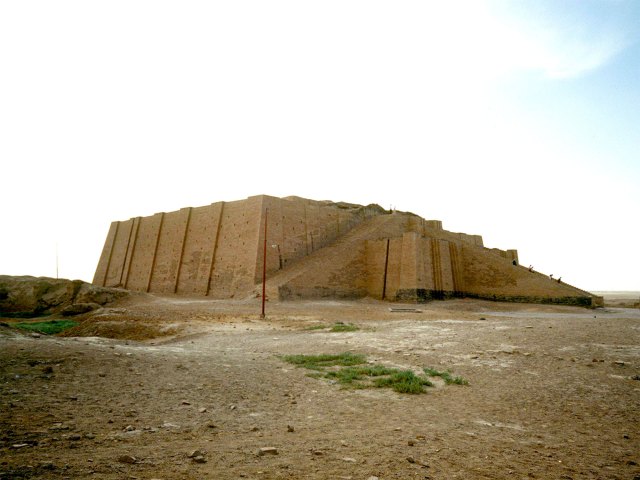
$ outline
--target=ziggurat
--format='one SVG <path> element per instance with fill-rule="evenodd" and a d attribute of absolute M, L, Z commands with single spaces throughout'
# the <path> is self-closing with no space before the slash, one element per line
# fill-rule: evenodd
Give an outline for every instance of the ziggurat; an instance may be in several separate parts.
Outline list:
<path fill-rule="evenodd" d="M 602 298 L 519 265 L 517 250 L 485 249 L 481 236 L 446 231 L 439 220 L 426 220 L 412 213 L 390 212 L 376 205 L 364 206 L 291 197 L 282 198 L 260 195 L 237 201 L 214 203 L 208 206 L 183 208 L 177 211 L 113 222 L 110 227 L 94 278 L 93 284 L 152 293 L 219 298 L 242 298 L 255 295 L 261 288 L 264 260 L 265 220 L 267 224 L 266 286 L 267 298 L 283 300 L 321 298 L 373 298 L 391 301 L 418 302 L 440 299 L 469 297 L 505 301 L 593 306 L 602 304 Z"/>

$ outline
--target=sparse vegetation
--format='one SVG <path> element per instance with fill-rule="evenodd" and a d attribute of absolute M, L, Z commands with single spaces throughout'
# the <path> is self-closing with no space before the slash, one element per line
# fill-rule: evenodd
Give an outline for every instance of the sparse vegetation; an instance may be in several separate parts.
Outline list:
<path fill-rule="evenodd" d="M 467 385 L 470 383 L 467 380 L 460 376 L 454 376 L 448 371 L 439 371 L 432 368 L 427 367 L 423 369 L 426 375 L 433 377 L 437 376 L 443 379 L 446 384 Z"/>
<path fill-rule="evenodd" d="M 328 328 L 328 326 L 324 324 L 319 324 L 317 325 L 313 325 L 305 328 L 305 330 L 309 330 L 312 331 L 316 330 L 320 330 Z"/>
<path fill-rule="evenodd" d="M 337 370 L 330 371 L 323 375 L 326 378 L 334 379 L 344 385 L 352 385 L 356 381 L 360 381 L 367 377 L 379 377 L 385 375 L 389 375 L 398 372 L 398 370 L 379 365 L 374 365 L 372 366 L 361 366 L 347 367 Z"/>
<path fill-rule="evenodd" d="M 280 357 L 286 362 L 315 371 L 307 376 L 314 378 L 322 378 L 332 380 L 338 383 L 344 388 L 390 388 L 397 392 L 402 393 L 416 394 L 425 392 L 425 387 L 430 387 L 434 385 L 428 377 L 440 376 L 448 384 L 468 385 L 468 381 L 461 377 L 453 377 L 450 372 L 441 372 L 432 368 L 423 368 L 426 376 L 418 375 L 410 370 L 402 370 L 377 364 L 365 365 L 366 359 L 365 355 L 348 353 L 334 355 L 291 355 Z"/>
<path fill-rule="evenodd" d="M 314 370 L 320 370 L 327 367 L 338 366 L 349 366 L 358 365 L 366 363 L 366 356 L 359 354 L 355 354 L 348 352 L 335 355 L 328 354 L 316 355 L 287 355 L 282 357 L 283 360 L 289 363 L 306 368 Z"/>
<path fill-rule="evenodd" d="M 425 392 L 423 387 L 433 386 L 433 383 L 426 378 L 417 375 L 408 369 L 403 371 L 398 371 L 390 376 L 376 379 L 374 383 L 375 387 L 388 387 L 400 393 L 405 393 L 416 394 Z"/>
<path fill-rule="evenodd" d="M 51 335 L 56 334 L 68 329 L 76 326 L 79 322 L 71 320 L 50 320 L 52 321 L 40 322 L 23 322 L 14 324 L 13 326 L 20 329 L 44 334 Z"/>
<path fill-rule="evenodd" d="M 333 332 L 347 332 L 358 331 L 359 329 L 360 328 L 355 325 L 351 324 L 346 324 L 342 322 L 337 322 L 331 327 L 330 331 Z"/>

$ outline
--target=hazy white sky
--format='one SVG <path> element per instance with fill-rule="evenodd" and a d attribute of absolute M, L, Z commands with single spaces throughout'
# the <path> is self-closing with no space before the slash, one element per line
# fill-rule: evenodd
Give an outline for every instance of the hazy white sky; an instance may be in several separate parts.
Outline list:
<path fill-rule="evenodd" d="M 483 235 L 486 247 L 518 248 L 521 263 L 590 290 L 640 290 L 640 2 L 634 0 L 426 1 L 120 1 L 103 2 L 71 1 L 0 2 L 0 274 L 55 276 L 57 244 L 60 276 L 91 281 L 111 221 L 262 194 L 381 204 L 443 221 L 445 229 Z"/>

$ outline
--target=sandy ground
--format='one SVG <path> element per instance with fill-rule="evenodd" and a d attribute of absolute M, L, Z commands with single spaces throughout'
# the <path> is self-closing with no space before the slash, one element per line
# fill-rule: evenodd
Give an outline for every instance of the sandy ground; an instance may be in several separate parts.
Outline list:
<path fill-rule="evenodd" d="M 622 308 L 588 309 L 457 300 L 418 306 L 421 312 L 389 312 L 390 305 L 372 301 L 268 303 L 266 320 L 258 319 L 259 301 L 231 302 L 139 296 L 115 308 L 102 310 L 89 331 L 116 331 L 123 326 L 143 324 L 173 336 L 139 341 L 93 337 L 68 338 L 15 334 L 13 329 L 0 328 L 0 479 L 279 479 L 531 479 L 640 479 L 640 310 Z M 437 385 L 421 395 L 399 394 L 387 389 L 346 390 L 328 381 L 307 377 L 308 370 L 292 367 L 278 357 L 285 354 L 339 353 L 347 351 L 365 354 L 372 362 L 417 370 L 426 366 L 449 369 L 469 380 L 470 386 Z M 308 327 L 340 321 L 358 325 L 357 332 L 332 333 Z M 277 454 L 257 455 L 261 447 L 275 447 Z"/>

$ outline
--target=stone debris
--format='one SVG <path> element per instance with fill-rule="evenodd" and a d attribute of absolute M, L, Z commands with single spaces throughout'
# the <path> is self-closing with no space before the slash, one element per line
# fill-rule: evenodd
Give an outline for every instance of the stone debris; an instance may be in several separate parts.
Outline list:
<path fill-rule="evenodd" d="M 420 466 L 428 468 L 429 466 L 429 465 L 411 456 L 409 456 L 406 458 L 408 462 L 413 464 L 420 465 Z"/>
<path fill-rule="evenodd" d="M 207 408 L 203 407 L 201 408 L 199 408 L 198 412 L 201 413 L 205 413 L 207 412 Z"/>
<path fill-rule="evenodd" d="M 118 462 L 123 463 L 130 464 L 134 464 L 137 462 L 137 458 L 133 456 L 129 455 L 120 455 L 118 458 Z"/>
<path fill-rule="evenodd" d="M 287 432 L 294 432 L 294 427 L 290 425 L 287 425 Z"/>
<path fill-rule="evenodd" d="M 161 428 L 171 429 L 175 429 L 180 428 L 179 425 L 173 424 L 168 422 L 164 422 L 160 427 Z"/>
<path fill-rule="evenodd" d="M 202 451 L 197 449 L 192 451 L 188 454 L 188 458 L 194 458 L 199 456 L 203 456 L 206 454 Z"/>
<path fill-rule="evenodd" d="M 357 461 L 356 459 L 349 457 L 343 457 L 342 460 L 349 463 L 356 463 Z"/>
<path fill-rule="evenodd" d="M 185 400 L 184 399 L 181 403 L 181 405 L 191 405 L 191 403 Z"/>
<path fill-rule="evenodd" d="M 277 448 L 273 447 L 260 447 L 257 452 L 258 456 L 271 455 L 278 455 L 278 451 Z"/>

